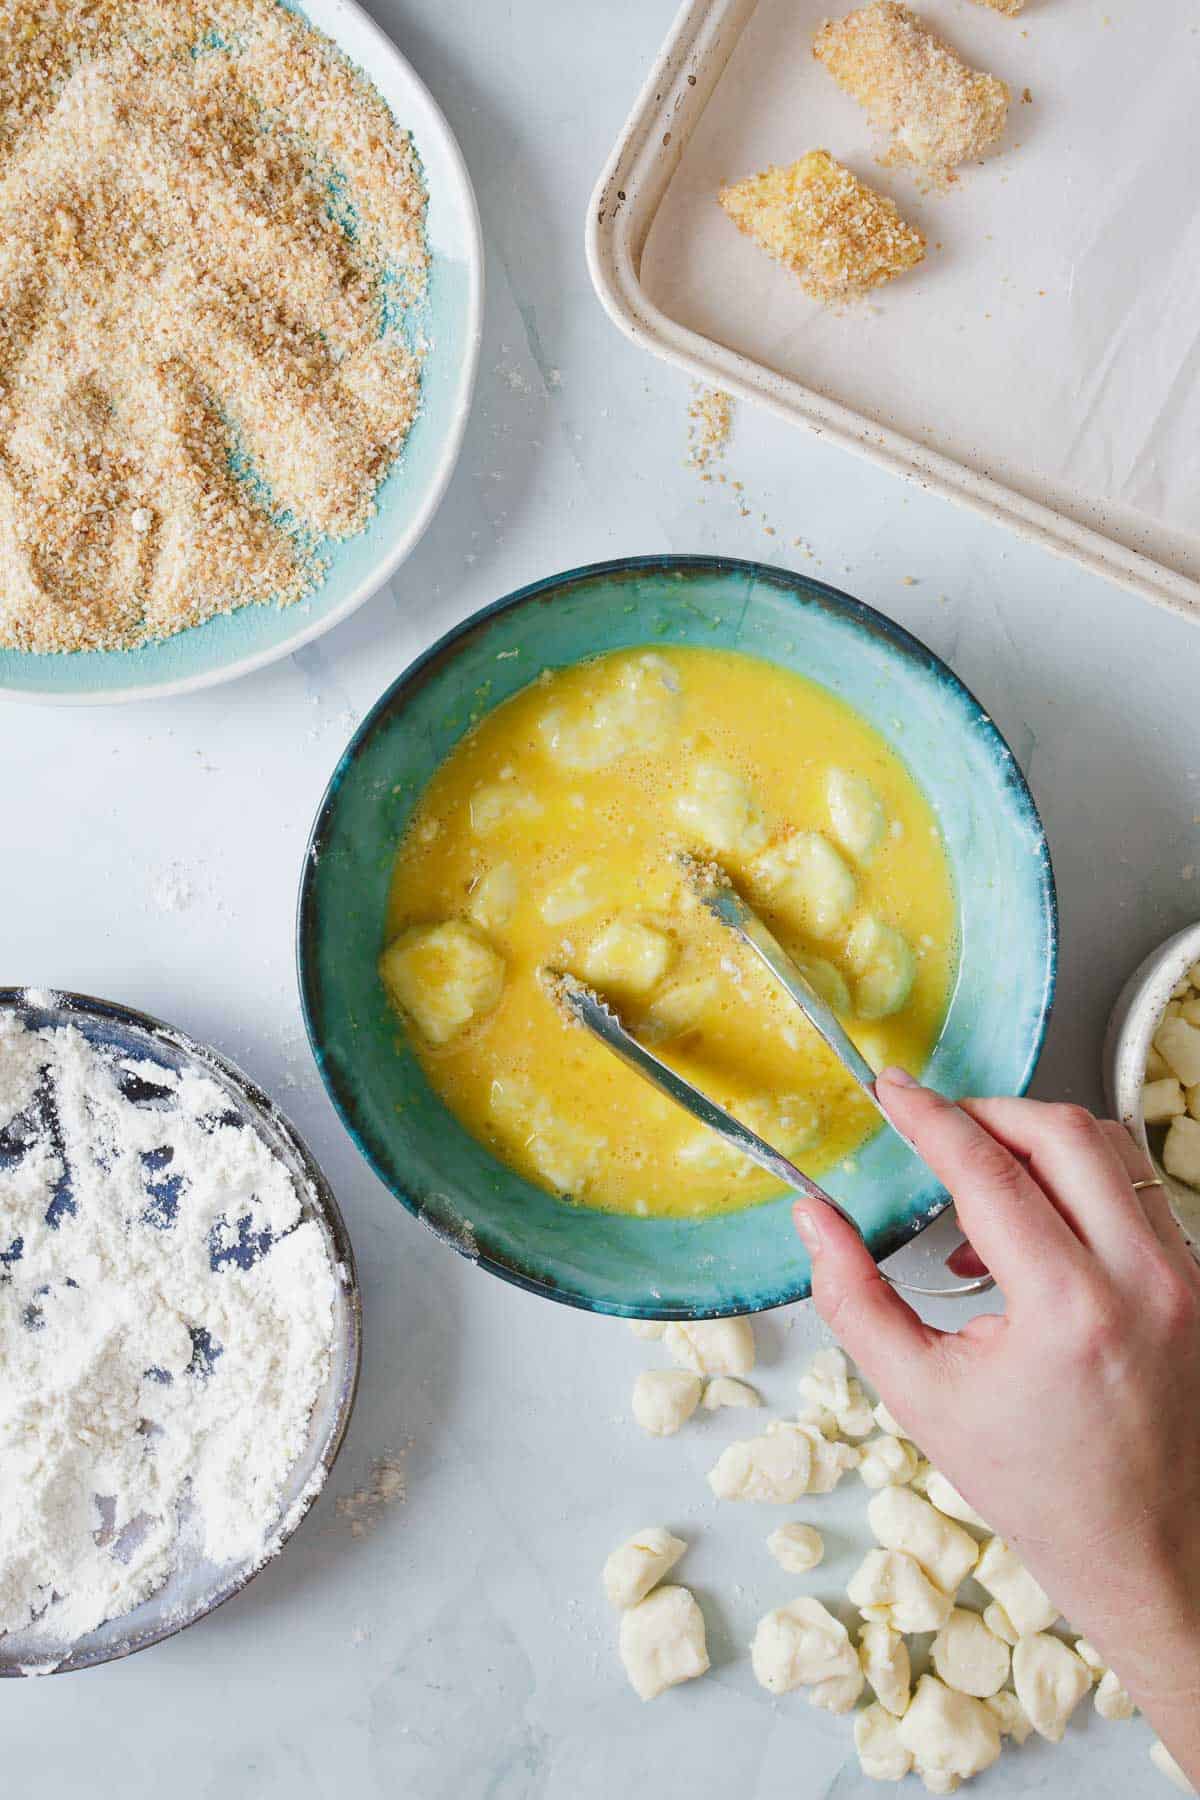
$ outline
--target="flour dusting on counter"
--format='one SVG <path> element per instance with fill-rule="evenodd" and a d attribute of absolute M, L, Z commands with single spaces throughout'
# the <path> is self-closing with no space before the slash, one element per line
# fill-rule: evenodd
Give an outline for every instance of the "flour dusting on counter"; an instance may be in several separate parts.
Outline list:
<path fill-rule="evenodd" d="M 186 1562 L 255 1563 L 269 1553 L 289 1475 L 306 1445 L 311 1412 L 330 1369 L 335 1279 L 318 1224 L 304 1220 L 293 1178 L 263 1140 L 235 1117 L 221 1088 L 202 1074 L 105 1052 L 71 1026 L 33 1031 L 11 1016 L 0 1016 L 0 1443 L 0 1634 L 19 1633 L 22 1654 L 60 1658 L 83 1634 L 139 1605 Z"/>
<path fill-rule="evenodd" d="M 408 1495 L 408 1478 L 406 1462 L 412 1439 L 401 1450 L 380 1455 L 372 1464 L 368 1483 L 337 1499 L 336 1508 L 338 1515 L 348 1521 L 351 1535 L 357 1539 L 365 1536 L 374 1528 L 383 1512 L 395 1503 L 406 1503 Z"/>

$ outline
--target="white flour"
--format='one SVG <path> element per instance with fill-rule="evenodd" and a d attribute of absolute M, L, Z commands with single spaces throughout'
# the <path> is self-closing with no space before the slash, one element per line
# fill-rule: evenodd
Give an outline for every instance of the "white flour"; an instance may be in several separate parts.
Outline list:
<path fill-rule="evenodd" d="M 230 1122 L 228 1102 L 216 1084 L 194 1073 L 106 1057 L 73 1028 L 35 1032 L 0 1014 L 0 1623 L 0 1633 L 18 1632 L 22 1654 L 60 1656 L 84 1633 L 126 1612 L 159 1588 L 182 1560 L 204 1558 L 219 1565 L 259 1560 L 270 1547 L 288 1476 L 306 1442 L 310 1413 L 329 1369 L 335 1280 L 317 1224 L 300 1221 L 300 1204 L 289 1172 L 253 1131 Z"/>

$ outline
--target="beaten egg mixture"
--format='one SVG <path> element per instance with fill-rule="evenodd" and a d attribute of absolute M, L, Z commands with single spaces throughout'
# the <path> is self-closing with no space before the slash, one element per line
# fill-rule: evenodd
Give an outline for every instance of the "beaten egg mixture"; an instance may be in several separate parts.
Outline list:
<path fill-rule="evenodd" d="M 744 1206 L 778 1192 L 777 1184 L 643 1082 L 555 1008 L 538 975 L 547 966 L 569 970 L 595 987 L 645 1043 L 815 1177 L 852 1155 L 879 1124 L 876 1114 L 800 1013 L 736 939 L 695 902 L 676 859 L 685 850 L 719 862 L 827 998 L 870 1064 L 923 1069 L 943 1021 L 956 965 L 956 911 L 950 872 L 933 811 L 891 747 L 848 706 L 811 681 L 740 653 L 692 648 L 626 650 L 544 675 L 487 716 L 451 753 L 423 794 L 396 856 L 380 975 L 432 1086 L 465 1127 L 519 1173 L 557 1194 L 598 1208 L 642 1215 L 691 1215 Z"/>

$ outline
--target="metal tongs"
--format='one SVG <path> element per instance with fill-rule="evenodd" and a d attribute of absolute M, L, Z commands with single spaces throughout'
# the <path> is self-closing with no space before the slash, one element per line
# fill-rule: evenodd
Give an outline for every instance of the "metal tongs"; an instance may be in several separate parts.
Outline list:
<path fill-rule="evenodd" d="M 627 1031 L 612 1008 L 588 986 L 566 972 L 547 970 L 545 974 L 558 1003 L 629 1067 L 738 1151 L 786 1186 L 830 1207 L 866 1242 L 861 1227 L 845 1207 L 781 1153 L 655 1055 Z M 681 860 L 694 893 L 707 910 L 751 949 L 808 1020 L 890 1127 L 917 1154 L 915 1147 L 893 1124 L 877 1096 L 874 1073 L 829 1007 L 786 951 L 741 897 L 720 867 L 684 855 Z M 881 1271 L 883 1278 L 895 1289 L 929 1298 L 963 1298 L 983 1293 L 995 1285 L 990 1274 L 950 1287 L 928 1288 L 902 1281 Z"/>

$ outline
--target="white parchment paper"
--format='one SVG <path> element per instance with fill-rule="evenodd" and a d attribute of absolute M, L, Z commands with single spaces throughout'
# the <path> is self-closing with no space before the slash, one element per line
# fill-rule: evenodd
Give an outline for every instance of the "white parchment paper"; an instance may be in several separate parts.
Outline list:
<path fill-rule="evenodd" d="M 1014 20 L 965 0 L 919 0 L 918 8 L 970 63 L 1007 79 L 1014 96 L 1006 138 L 986 164 L 966 167 L 948 194 L 923 194 L 909 173 L 879 168 L 866 117 L 810 56 L 811 31 L 834 7 L 824 0 L 760 0 L 656 216 L 641 269 L 646 291 L 671 317 L 785 375 L 1195 579 L 1200 579 L 1200 7 L 1192 0 L 1034 1 Z M 923 268 L 841 314 L 823 309 L 728 221 L 714 199 L 720 183 L 794 158 L 822 146 L 889 195 L 930 240 Z"/>

